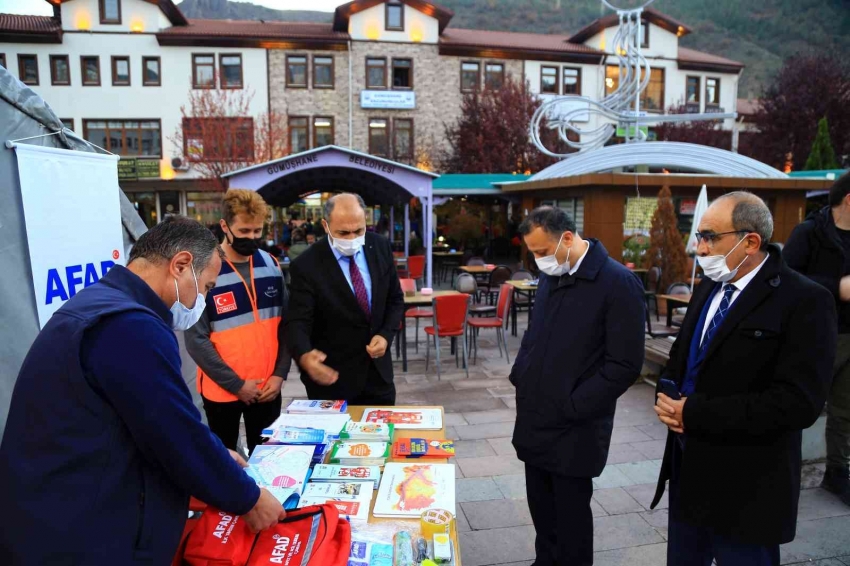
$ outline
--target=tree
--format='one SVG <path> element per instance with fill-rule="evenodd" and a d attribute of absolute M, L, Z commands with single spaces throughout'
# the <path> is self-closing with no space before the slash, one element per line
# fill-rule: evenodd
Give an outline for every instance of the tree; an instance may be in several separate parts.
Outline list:
<path fill-rule="evenodd" d="M 722 130 L 722 120 L 708 120 L 704 121 L 694 121 L 677 123 L 673 122 L 663 122 L 654 127 L 657 140 L 662 141 L 685 142 L 728 150 L 731 146 L 731 132 Z M 690 112 L 685 104 L 669 107 L 667 114 L 685 114 Z"/>
<path fill-rule="evenodd" d="M 658 195 L 658 205 L 652 219 L 650 234 L 650 246 L 645 256 L 646 268 L 659 267 L 661 271 L 661 277 L 659 283 L 659 290 L 666 290 L 669 285 L 675 282 L 682 281 L 686 275 L 688 260 L 683 236 L 678 229 L 678 222 L 674 209 L 669 187 L 664 185 Z"/>
<path fill-rule="evenodd" d="M 249 89 L 190 89 L 187 104 L 181 106 L 182 121 L 170 139 L 177 147 L 183 147 L 183 160 L 190 164 L 201 176 L 215 182 L 222 191 L 228 187 L 223 175 L 252 165 L 283 157 L 289 153 L 284 117 L 270 111 L 253 118 L 251 110 L 253 91 Z M 215 77 L 211 84 L 218 84 Z"/>
<path fill-rule="evenodd" d="M 528 83 L 518 81 L 508 76 L 500 88 L 472 92 L 465 95 L 463 99 L 460 118 L 453 124 L 446 125 L 445 132 L 449 148 L 441 157 L 441 168 L 444 172 L 457 173 L 517 173 L 536 172 L 554 163 L 554 159 L 544 155 L 534 146 L 529 137 L 529 125 L 533 115 L 541 102 L 530 90 Z M 556 133 L 545 130 L 552 138 Z"/>
<path fill-rule="evenodd" d="M 833 54 L 825 55 L 801 55 L 788 60 L 762 95 L 759 109 L 754 117 L 754 123 L 758 131 L 741 151 L 767 164 L 783 169 L 790 153 L 790 165 L 792 170 L 803 169 L 817 133 L 816 125 L 821 118 L 827 118 L 829 126 L 829 133 L 839 160 L 844 161 L 850 153 L 850 101 L 850 64 Z"/>
<path fill-rule="evenodd" d="M 818 131 L 809 156 L 803 169 L 811 171 L 818 170 L 838 169 L 839 167 L 835 157 L 835 153 L 830 138 L 827 118 L 825 117 L 818 122 Z"/>

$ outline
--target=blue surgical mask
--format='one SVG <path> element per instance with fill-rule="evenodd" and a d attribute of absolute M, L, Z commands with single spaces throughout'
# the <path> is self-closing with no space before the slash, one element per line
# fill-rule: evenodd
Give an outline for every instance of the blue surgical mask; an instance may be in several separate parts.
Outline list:
<path fill-rule="evenodd" d="M 187 330 L 196 324 L 203 314 L 206 305 L 204 296 L 199 291 L 197 278 L 192 265 L 192 271 L 197 293 L 196 300 L 192 309 L 186 306 L 179 300 L 179 288 L 175 277 L 175 288 L 177 292 L 177 299 L 170 309 L 172 316 L 172 328 L 177 331 L 183 331 Z"/>

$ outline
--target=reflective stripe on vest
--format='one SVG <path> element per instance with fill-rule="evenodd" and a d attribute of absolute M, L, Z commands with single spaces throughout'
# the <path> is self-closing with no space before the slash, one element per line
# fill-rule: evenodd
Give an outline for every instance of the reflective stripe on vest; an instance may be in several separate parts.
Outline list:
<path fill-rule="evenodd" d="M 278 328 L 281 321 L 283 297 L 283 275 L 274 259 L 267 252 L 259 251 L 250 258 L 253 298 L 245 281 L 229 261 L 224 261 L 216 285 L 206 296 L 207 314 L 210 321 L 210 340 L 225 363 L 243 380 L 257 380 L 260 388 L 273 373 L 278 354 Z M 219 386 L 199 368 L 197 383 L 198 390 L 204 398 L 216 402 L 229 402 L 238 400 L 237 396 L 230 393 Z"/>

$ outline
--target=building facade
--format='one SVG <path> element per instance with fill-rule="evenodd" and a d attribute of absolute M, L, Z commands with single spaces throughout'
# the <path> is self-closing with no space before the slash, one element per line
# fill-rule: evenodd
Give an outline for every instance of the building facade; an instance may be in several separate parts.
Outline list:
<path fill-rule="evenodd" d="M 54 17 L 0 15 L 0 62 L 49 102 L 68 127 L 91 142 L 122 156 L 121 184 L 150 226 L 169 212 L 180 212 L 211 224 L 219 215 L 217 185 L 202 180 L 198 161 L 220 158 L 251 162 L 258 154 L 254 148 L 260 121 L 269 114 L 284 124 L 286 153 L 295 153 L 324 145 L 333 144 L 433 170 L 437 155 L 446 148 L 445 128 L 458 120 L 466 93 L 498 88 L 509 78 L 528 81 L 531 91 L 543 98 L 575 93 L 599 100 L 618 86 L 617 59 L 611 47 L 618 21 L 615 15 L 602 18 L 574 34 L 548 35 L 451 28 L 452 12 L 425 0 L 356 0 L 338 7 L 331 23 L 206 20 L 187 20 L 171 0 L 52 0 Z M 684 24 L 649 8 L 645 13 L 642 49 L 652 68 L 649 85 L 641 100 L 642 111 L 659 114 L 682 104 L 691 112 L 733 111 L 736 103 L 741 63 L 679 47 L 679 39 L 692 31 Z M 200 95 L 240 98 L 240 115 L 217 119 L 192 114 L 190 103 Z M 723 128 L 732 129 L 733 120 L 727 120 Z"/>

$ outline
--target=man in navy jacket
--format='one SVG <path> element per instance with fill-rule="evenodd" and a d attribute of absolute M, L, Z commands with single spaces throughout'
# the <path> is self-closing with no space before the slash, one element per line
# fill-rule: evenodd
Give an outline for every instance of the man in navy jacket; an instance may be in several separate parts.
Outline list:
<path fill-rule="evenodd" d="M 528 502 L 537 537 L 535 566 L 585 566 L 593 563 L 593 523 L 591 510 L 592 478 L 600 475 L 607 460 L 617 399 L 638 379 L 644 357 L 644 292 L 636 276 L 609 256 L 601 241 L 579 237 L 573 218 L 558 208 L 544 207 L 533 210 L 518 229 L 541 271 L 533 318 L 509 377 L 516 387 L 517 417 L 513 440 L 519 459 L 525 462 Z"/>
<path fill-rule="evenodd" d="M 269 527 L 285 515 L 279 501 L 256 485 L 240 468 L 241 464 L 203 424 L 182 377 L 178 345 L 172 327 L 182 329 L 193 320 L 194 305 L 213 287 L 221 264 L 218 245 L 211 232 L 192 220 L 171 217 L 142 236 L 132 251 L 128 267 L 115 266 L 101 281 L 83 290 L 57 311 L 36 339 L 19 373 L 0 451 L 0 562 L 3 566 L 56 564 L 79 565 L 169 564 L 177 549 L 186 518 L 190 495 L 244 519 L 255 531 Z"/>

